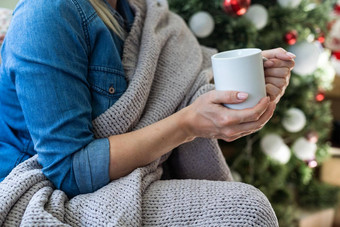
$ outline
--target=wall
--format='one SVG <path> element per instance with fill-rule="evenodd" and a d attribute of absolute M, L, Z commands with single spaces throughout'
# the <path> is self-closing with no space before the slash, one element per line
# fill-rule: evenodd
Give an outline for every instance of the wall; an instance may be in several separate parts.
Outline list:
<path fill-rule="evenodd" d="M 5 8 L 14 9 L 18 1 L 19 0 L 0 0 L 0 8 Z"/>

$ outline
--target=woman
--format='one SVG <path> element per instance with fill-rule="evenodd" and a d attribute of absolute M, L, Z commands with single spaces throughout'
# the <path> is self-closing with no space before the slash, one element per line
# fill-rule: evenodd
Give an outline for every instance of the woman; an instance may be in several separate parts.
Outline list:
<path fill-rule="evenodd" d="M 188 83 L 186 70 L 188 68 L 208 66 L 204 58 L 209 51 L 199 49 L 197 42 L 184 28 L 179 18 L 168 11 L 164 1 L 130 1 L 131 7 L 126 0 L 78 0 L 64 1 L 22 0 L 14 12 L 13 19 L 3 45 L 0 86 L 0 158 L 0 176 L 3 181 L 14 167 L 36 154 L 43 173 L 57 188 L 63 191 L 70 197 L 86 193 L 91 193 L 116 180 L 131 176 L 131 172 L 149 164 L 181 145 L 191 144 L 199 138 L 215 138 L 231 141 L 259 130 L 271 117 L 279 100 L 288 84 L 291 69 L 294 64 L 294 55 L 279 48 L 262 52 L 269 60 L 265 62 L 266 86 L 269 97 L 264 98 L 253 108 L 242 110 L 233 110 L 223 107 L 222 103 L 240 103 L 247 99 L 247 94 L 236 91 L 210 91 L 206 88 L 196 89 L 197 93 L 192 93 L 190 99 L 184 100 L 189 91 L 194 91 L 194 77 L 190 76 L 192 83 Z M 98 124 L 106 124 L 108 110 L 120 107 L 123 115 L 117 110 L 113 117 L 119 119 L 111 126 L 112 133 L 101 133 Z M 157 75 L 162 73 L 167 75 L 171 74 L 179 80 L 158 87 Z M 176 61 L 173 56 L 168 62 L 163 53 L 176 53 L 183 69 L 173 70 L 171 63 Z M 161 42 L 151 39 L 158 34 L 163 36 L 173 33 L 174 40 L 166 39 Z M 152 197 L 151 188 L 156 186 L 158 182 L 145 191 L 143 199 L 144 204 L 147 196 Z M 167 96 L 175 96 L 177 101 L 161 104 L 160 99 L 168 100 Z M 137 78 L 145 72 L 150 72 L 154 77 Z M 139 84 L 143 89 L 133 93 L 135 84 Z M 189 51 L 183 50 L 187 45 L 197 45 Z M 172 94 L 167 93 L 183 87 L 184 83 L 187 87 Z M 143 223 L 146 224 L 148 215 L 143 213 Z M 173 107 L 166 113 L 162 112 L 168 105 Z M 143 120 L 148 118 L 149 113 L 153 115 L 153 121 Z M 139 106 L 139 113 L 134 115 L 134 107 Z M 123 126 L 122 122 L 131 122 L 131 125 Z M 169 161 L 177 162 L 176 156 Z M 143 45 L 144 41 L 154 45 Z M 271 212 L 272 223 L 276 224 Z M 181 33 L 175 26 L 181 26 Z M 172 25 L 172 29 L 163 29 Z M 131 112 L 127 111 L 127 107 L 131 108 Z M 106 138 L 98 138 L 106 134 Z M 179 48 L 174 48 L 173 42 Z"/>

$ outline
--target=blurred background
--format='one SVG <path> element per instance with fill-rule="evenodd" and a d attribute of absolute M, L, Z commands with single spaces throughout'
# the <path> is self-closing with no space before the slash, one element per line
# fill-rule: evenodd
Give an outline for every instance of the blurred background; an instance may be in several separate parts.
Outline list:
<path fill-rule="evenodd" d="M 290 84 L 280 102 L 272 119 L 261 131 L 231 143 L 220 141 L 220 145 L 233 174 L 235 180 L 251 184 L 260 189 L 269 199 L 279 220 L 280 226 L 321 227 L 340 226 L 340 201 L 339 197 L 340 187 L 340 1 L 332 0 L 239 0 L 168 0 L 170 9 L 180 15 L 188 25 L 201 44 L 221 51 L 249 47 L 267 49 L 282 47 L 296 55 L 296 65 L 292 73 Z M 11 14 L 18 0 L 0 0 L 0 46 L 10 23 Z"/>
<path fill-rule="evenodd" d="M 295 64 L 289 86 L 279 104 L 273 117 L 261 131 L 231 143 L 220 141 L 221 148 L 232 171 L 235 180 L 251 184 L 260 189 L 269 199 L 279 220 L 280 226 L 323 227 L 340 226 L 339 192 L 340 180 L 340 75 L 340 30 L 340 2 L 335 0 L 224 0 L 203 1 L 199 0 L 169 0 L 170 8 L 179 14 L 186 22 L 201 44 L 215 48 L 219 51 L 248 47 L 255 47 L 263 49 L 282 47 L 296 55 Z"/>
<path fill-rule="evenodd" d="M 19 0 L 1 0 L 0 5 L 1 8 L 14 9 L 18 1 Z"/>

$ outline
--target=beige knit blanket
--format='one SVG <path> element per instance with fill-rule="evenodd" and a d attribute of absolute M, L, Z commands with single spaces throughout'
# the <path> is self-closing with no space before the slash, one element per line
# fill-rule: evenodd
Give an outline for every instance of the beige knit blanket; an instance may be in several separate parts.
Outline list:
<path fill-rule="evenodd" d="M 114 181 L 93 193 L 80 195 L 69 200 L 64 192 L 55 189 L 43 174 L 35 156 L 16 167 L 4 181 L 0 183 L 0 225 L 17 226 L 128 226 L 154 225 L 169 226 L 192 225 L 205 223 L 209 226 L 215 225 L 225 218 L 230 225 L 247 224 L 254 226 L 277 226 L 277 220 L 266 198 L 253 187 L 235 183 L 225 184 L 193 180 L 159 180 L 162 178 L 222 180 L 231 181 L 230 173 L 216 140 L 204 139 L 197 139 L 191 142 L 181 145 L 169 154 L 145 167 L 134 170 L 131 174 Z M 123 55 L 123 63 L 129 85 L 127 90 L 113 106 L 93 121 L 95 135 L 99 138 L 139 129 L 158 121 L 170 115 L 189 104 L 199 96 L 214 88 L 208 83 L 212 75 L 210 63 L 211 50 L 201 47 L 181 18 L 169 11 L 166 0 L 130 0 L 130 4 L 135 13 L 135 20 L 130 33 L 126 40 Z M 218 205 L 223 202 L 228 208 Z M 212 213 L 218 216 L 213 221 Z M 220 194 L 226 197 L 222 200 Z M 207 210 L 201 210 L 205 205 Z M 198 222 L 199 218 L 205 221 Z M 204 204 L 195 203 L 200 201 Z"/>

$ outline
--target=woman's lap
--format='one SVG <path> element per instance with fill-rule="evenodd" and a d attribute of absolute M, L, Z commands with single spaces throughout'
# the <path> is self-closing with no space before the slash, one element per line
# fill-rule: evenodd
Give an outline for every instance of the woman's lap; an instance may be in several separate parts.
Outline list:
<path fill-rule="evenodd" d="M 167 180 L 165 181 L 157 181 L 150 185 L 143 196 L 143 225 L 148 226 L 222 226 L 278 226 L 276 217 L 272 208 L 268 200 L 259 190 L 252 186 L 246 184 L 235 182 L 210 181 L 202 180 Z"/>

